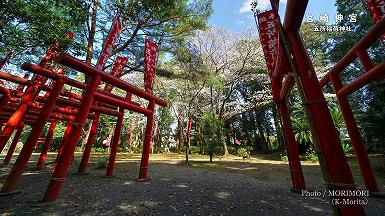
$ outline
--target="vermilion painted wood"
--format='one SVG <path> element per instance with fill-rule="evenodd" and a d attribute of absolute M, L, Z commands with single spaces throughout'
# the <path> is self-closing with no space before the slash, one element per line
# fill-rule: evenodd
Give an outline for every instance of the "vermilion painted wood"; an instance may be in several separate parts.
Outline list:
<path fill-rule="evenodd" d="M 15 135 L 9 148 L 6 156 L 2 164 L 4 166 L 8 165 L 11 159 L 15 149 L 23 131 L 25 125 L 24 122 L 23 123 L 22 122 L 17 130 Z"/>
<path fill-rule="evenodd" d="M 88 164 L 89 158 L 94 141 L 97 130 L 98 123 L 100 118 L 100 113 L 96 113 L 94 118 L 93 119 L 91 126 L 90 132 L 88 137 L 87 142 L 84 149 L 82 157 L 77 173 L 80 174 L 85 173 L 86 169 Z"/>
<path fill-rule="evenodd" d="M 83 125 L 86 121 L 91 105 L 93 101 L 93 96 L 101 82 L 101 76 L 96 74 L 91 80 L 84 94 L 84 97 L 79 108 L 78 114 L 73 124 L 69 133 L 70 135 L 64 144 L 62 155 L 59 159 L 55 168 L 49 184 L 45 193 L 43 200 L 45 202 L 53 201 L 57 199 L 61 190 L 64 180 L 67 174 L 68 169 L 78 140 L 80 136 L 82 131 Z"/>
<path fill-rule="evenodd" d="M 330 81 L 331 81 L 337 96 L 341 110 L 353 147 L 365 184 L 366 188 L 372 192 L 379 192 L 379 190 L 368 155 L 367 154 L 364 141 L 361 136 L 348 100 L 347 95 L 359 89 L 369 83 L 382 78 L 385 73 L 385 62 L 375 67 L 366 50 L 382 36 L 385 32 L 385 20 L 382 20 L 375 25 L 355 46 L 351 48 L 345 56 L 331 69 L 327 75 L 320 80 L 320 85 L 325 86 Z M 357 58 L 358 58 L 362 64 L 366 72 L 351 83 L 345 86 L 344 87 L 339 74 L 352 62 Z"/>
<path fill-rule="evenodd" d="M 281 101 L 278 106 L 281 115 L 281 121 L 283 126 L 284 138 L 286 143 L 289 163 L 291 176 L 293 187 L 293 189 L 297 190 L 301 190 L 306 188 L 303 172 L 299 156 L 298 147 L 295 138 L 289 112 L 286 101 Z"/>
<path fill-rule="evenodd" d="M 65 144 L 69 136 L 70 131 L 73 124 L 74 119 L 73 119 L 67 122 L 66 129 L 62 138 L 62 140 L 60 146 L 58 150 L 58 152 L 57 156 L 52 165 L 52 170 L 54 170 L 60 158 L 61 158 L 64 147 Z"/>
<path fill-rule="evenodd" d="M 2 86 L 0 86 L 0 93 L 2 96 L 0 99 L 0 112 L 2 111 L 4 106 L 8 103 L 11 97 L 11 92 L 6 88 Z"/>
<path fill-rule="evenodd" d="M 315 72 L 302 40 L 298 32 L 287 32 L 288 41 L 292 52 L 293 58 L 299 74 L 299 76 L 306 100 L 309 102 L 308 107 L 314 127 L 315 132 L 321 148 L 322 156 L 324 159 L 327 176 L 323 176 L 329 179 L 332 184 L 329 188 L 336 190 L 352 190 L 356 189 L 354 180 L 341 145 L 338 132 L 335 128 L 331 115 L 320 86 Z M 341 204 L 336 206 L 342 215 L 364 215 L 365 213 L 362 205 L 353 205 Z M 341 199 L 347 197 L 335 197 Z"/>
<path fill-rule="evenodd" d="M 47 78 L 38 75 L 34 75 L 31 85 L 27 87 L 23 96 L 21 99 L 16 111 L 12 115 L 1 132 L 0 135 L 0 153 L 1 153 L 13 132 L 21 123 L 24 116 L 29 107 L 30 103 L 32 103 L 38 95 L 40 91 L 39 87 L 43 85 L 47 80 Z M 58 44 L 55 46 L 51 46 L 46 53 L 42 59 L 39 65 L 43 68 L 46 64 L 46 63 L 55 59 L 55 55 L 54 53 Z"/>
<path fill-rule="evenodd" d="M 114 171 L 116 156 L 117 151 L 120 138 L 120 137 L 123 121 L 124 108 L 120 108 L 121 112 L 121 115 L 117 117 L 117 120 L 114 132 L 110 155 L 109 159 L 108 168 L 107 166 L 106 176 L 112 176 Z"/>
<path fill-rule="evenodd" d="M 49 129 L 47 134 L 46 139 L 43 145 L 42 151 L 39 158 L 37 165 L 37 169 L 43 169 L 45 164 L 46 158 L 48 151 L 49 148 L 52 142 L 53 138 L 54 131 L 56 127 L 57 123 L 57 120 L 53 120 L 55 121 L 51 121 Z"/>
<path fill-rule="evenodd" d="M 55 101 L 64 85 L 64 80 L 55 81 L 54 90 L 48 97 L 48 102 L 42 111 L 39 117 L 39 121 L 37 121 L 27 139 L 16 161 L 1 190 L 2 193 L 6 193 L 13 192 L 16 188 L 16 187 L 20 180 L 26 166 L 30 157 L 39 138 L 41 133 L 43 130 L 45 125 L 48 120 L 55 105 Z"/>
<path fill-rule="evenodd" d="M 133 94 L 148 100 L 154 100 L 157 105 L 163 106 L 167 106 L 167 102 L 164 100 L 157 97 L 152 94 L 135 87 L 124 81 L 109 74 L 105 73 L 101 70 L 98 69 L 67 54 L 63 54 L 58 57 L 58 63 L 62 64 L 76 70 L 81 72 L 92 76 L 96 75 L 100 75 L 102 77 L 102 81 L 113 85 L 118 88 L 120 88 Z"/>
<path fill-rule="evenodd" d="M 145 137 L 143 147 L 141 162 L 139 176 L 139 180 L 141 181 L 145 181 L 149 180 L 148 175 L 148 169 L 149 159 L 150 147 L 152 135 L 152 130 L 153 118 L 154 118 L 153 114 L 151 114 L 147 116 L 147 121 L 145 133 Z M 155 107 L 155 101 L 151 100 L 148 105 L 148 110 L 154 111 Z"/>

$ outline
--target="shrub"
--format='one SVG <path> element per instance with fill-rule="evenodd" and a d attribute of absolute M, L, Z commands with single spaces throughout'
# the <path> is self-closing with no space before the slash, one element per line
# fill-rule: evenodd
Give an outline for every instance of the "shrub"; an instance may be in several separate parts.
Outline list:
<path fill-rule="evenodd" d="M 353 149 L 351 145 L 350 145 L 348 141 L 344 140 L 342 142 L 342 148 L 344 153 L 346 154 L 352 152 Z"/>
<path fill-rule="evenodd" d="M 283 154 L 280 154 L 281 160 L 282 161 L 285 163 L 289 162 L 288 161 L 288 155 L 287 157 L 286 152 L 283 156 Z"/>
<path fill-rule="evenodd" d="M 253 149 L 249 147 L 240 147 L 237 151 L 237 155 L 244 157 L 250 155 L 250 151 Z"/>
<path fill-rule="evenodd" d="M 238 154 L 237 151 L 238 151 L 238 147 L 236 146 L 230 145 L 232 146 L 228 146 L 228 150 L 229 154 L 233 155 L 237 155 Z"/>
<path fill-rule="evenodd" d="M 315 151 L 316 150 L 314 150 L 311 148 L 310 147 L 306 154 L 306 159 L 312 161 L 310 162 L 314 162 L 318 161 L 318 157 Z"/>
<path fill-rule="evenodd" d="M 104 169 L 102 168 L 107 168 L 109 158 L 107 156 L 103 156 L 103 157 L 98 159 L 97 164 L 98 164 L 97 168 Z"/>
<path fill-rule="evenodd" d="M 142 152 L 142 148 L 139 146 L 134 146 L 132 145 L 128 147 L 127 150 L 130 154 L 131 153 L 137 154 Z"/>
<path fill-rule="evenodd" d="M 170 148 L 169 146 L 169 151 L 175 153 L 179 152 L 178 151 L 177 147 L 175 146 L 171 146 Z"/>
<path fill-rule="evenodd" d="M 199 154 L 200 152 L 200 148 L 197 146 L 190 146 L 189 149 L 189 153 L 192 154 Z"/>
<path fill-rule="evenodd" d="M 92 148 L 93 153 L 94 152 L 99 152 L 97 153 L 101 152 L 105 152 L 106 150 L 102 147 L 96 147 Z"/>

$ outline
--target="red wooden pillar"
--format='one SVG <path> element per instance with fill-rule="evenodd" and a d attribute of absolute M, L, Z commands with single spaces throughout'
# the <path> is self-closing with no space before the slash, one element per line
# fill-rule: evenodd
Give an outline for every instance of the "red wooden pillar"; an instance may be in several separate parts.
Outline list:
<path fill-rule="evenodd" d="M 0 112 L 3 111 L 3 107 L 8 103 L 11 97 L 11 93 L 10 93 L 9 89 L 6 88 L 2 86 L 0 86 L 0 94 L 2 94 L 2 97 L 0 99 Z"/>
<path fill-rule="evenodd" d="M 4 128 L 0 134 L 0 153 L 1 153 L 13 132 L 19 125 L 21 123 L 24 116 L 29 107 L 29 104 L 35 100 L 38 95 L 40 91 L 39 87 L 45 83 L 47 79 L 41 76 L 35 75 L 32 81 L 32 85 L 28 86 L 25 91 L 24 96 L 21 98 L 16 110 L 9 119 Z M 54 53 L 59 45 L 57 41 L 56 46 L 51 46 L 46 53 L 42 59 L 39 64 L 40 67 L 45 67 L 46 63 L 55 59 Z"/>
<path fill-rule="evenodd" d="M 3 186 L 1 190 L 2 193 L 9 193 L 15 191 L 16 187 L 19 182 L 30 157 L 39 138 L 41 133 L 43 130 L 45 125 L 48 120 L 55 105 L 56 98 L 59 96 L 59 93 L 64 85 L 64 79 L 56 81 L 52 91 L 48 97 L 47 103 L 42 109 L 39 117 L 39 121 L 37 121 L 29 135 L 15 163 Z"/>
<path fill-rule="evenodd" d="M 53 135 L 55 128 L 57 124 L 57 120 L 52 120 L 54 121 L 51 121 L 47 136 L 46 137 L 45 141 L 43 145 L 42 151 L 39 158 L 37 165 L 37 169 L 43 169 L 46 160 L 46 156 L 49 148 L 51 144 L 53 139 Z"/>
<path fill-rule="evenodd" d="M 117 117 L 117 121 L 113 137 L 113 141 L 109 159 L 109 161 L 107 169 L 106 176 L 112 176 L 113 174 L 115 164 L 116 156 L 117 151 L 120 138 L 121 131 L 123 123 L 124 112 L 124 108 L 121 108 L 120 106 L 119 111 L 120 115 Z M 127 93 L 125 100 L 126 101 L 128 102 L 131 101 L 131 97 L 132 95 L 131 93 Z"/>
<path fill-rule="evenodd" d="M 20 137 L 23 131 L 25 125 L 24 122 L 22 122 L 19 127 L 10 146 L 8 150 L 8 152 L 2 164 L 2 166 L 4 166 L 8 165 L 11 159 L 18 142 L 19 142 Z"/>
<path fill-rule="evenodd" d="M 20 83 L 17 89 L 18 93 L 22 93 L 24 89 L 25 86 L 21 84 Z M 28 72 L 26 72 L 23 77 L 25 79 L 29 79 L 30 73 Z"/>
<path fill-rule="evenodd" d="M 0 153 L 1 153 L 16 127 L 21 123 L 24 116 L 29 106 L 29 102 L 30 104 L 35 98 L 39 88 L 39 84 L 38 82 L 34 82 L 34 84 L 33 84 L 28 87 L 27 87 L 26 91 L 21 99 L 19 104 L 16 110 L 9 119 L 2 131 L 0 135 Z"/>
<path fill-rule="evenodd" d="M 324 177 L 329 189 L 338 190 L 355 190 L 356 188 L 354 180 L 340 142 L 339 136 L 332 120 L 331 115 L 323 94 L 314 69 L 302 40 L 298 32 L 289 32 L 287 35 L 295 64 L 298 70 L 300 82 L 298 85 L 301 85 L 306 100 L 304 105 L 308 106 L 309 116 L 311 122 L 313 126 L 315 138 L 319 144 L 317 147 L 320 154 L 320 162 L 324 172 Z M 347 215 L 365 215 L 365 213 L 362 205 L 357 204 L 351 205 L 341 203 L 336 206 L 336 214 Z M 341 199 L 353 199 L 353 197 L 346 197 L 338 196 L 331 198 Z"/>
<path fill-rule="evenodd" d="M 98 124 L 100 117 L 100 113 L 96 112 L 94 117 L 90 128 L 90 132 L 84 150 L 80 164 L 78 169 L 77 174 L 81 174 L 85 173 L 86 169 L 88 164 L 89 158 L 94 141 L 97 130 Z"/>
<path fill-rule="evenodd" d="M 285 141 L 287 149 L 288 159 L 289 163 L 292 182 L 293 186 L 292 190 L 297 192 L 306 188 L 302 169 L 297 145 L 294 134 L 289 112 L 286 101 L 281 101 L 279 105 L 279 110 L 281 115 L 281 120 L 283 127 Z"/>
<path fill-rule="evenodd" d="M 364 141 L 361 136 L 351 108 L 346 96 L 338 94 L 338 91 L 343 87 L 342 82 L 338 74 L 330 76 L 331 80 L 337 96 L 342 114 L 345 121 L 349 136 L 352 142 L 353 147 L 360 169 L 362 175 L 367 189 L 371 192 L 379 192 L 379 190 L 372 168 L 369 158 L 366 151 Z"/>
<path fill-rule="evenodd" d="M 73 121 L 69 121 L 66 126 L 66 129 L 63 136 L 60 147 L 59 147 L 57 156 L 55 160 L 52 165 L 52 168 L 53 170 L 56 166 L 57 162 L 59 159 L 61 157 L 64 146 L 65 143 L 69 136 L 69 133 L 73 124 Z"/>
<path fill-rule="evenodd" d="M 108 166 L 107 169 L 106 176 L 112 176 L 113 174 L 115 163 L 116 155 L 118 147 L 120 136 L 121 131 L 123 122 L 123 118 L 124 110 L 123 108 L 119 108 L 119 112 L 122 114 L 118 116 L 116 125 L 114 133 L 113 138 L 111 149 Z"/>
<path fill-rule="evenodd" d="M 147 123 L 145 132 L 145 136 L 141 161 L 139 176 L 139 181 L 145 181 L 149 180 L 148 177 L 148 170 L 149 158 L 150 148 L 152 133 L 152 129 L 154 114 L 155 105 L 155 101 L 151 100 L 147 108 L 153 112 L 147 116 Z"/>
<path fill-rule="evenodd" d="M 95 75 L 91 80 L 88 85 L 84 95 L 83 99 L 78 110 L 78 114 L 71 128 L 70 135 L 64 144 L 64 147 L 62 155 L 57 163 L 43 199 L 43 202 L 48 202 L 56 200 L 58 197 L 67 174 L 68 169 L 70 165 L 77 142 L 81 134 L 83 125 L 86 122 L 89 111 L 93 101 L 93 96 L 97 89 L 101 81 L 101 75 Z"/>

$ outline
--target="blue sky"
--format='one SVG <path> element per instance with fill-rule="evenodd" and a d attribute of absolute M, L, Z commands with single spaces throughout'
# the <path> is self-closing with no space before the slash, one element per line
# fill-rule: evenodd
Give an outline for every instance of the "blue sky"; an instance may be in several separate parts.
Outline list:
<path fill-rule="evenodd" d="M 223 26 L 233 31 L 239 31 L 244 28 L 249 26 L 254 25 L 254 19 L 250 10 L 250 4 L 253 0 L 214 0 L 213 5 L 214 12 L 209 20 L 209 25 L 216 25 Z M 330 17 L 329 23 L 333 20 L 336 13 L 335 0 L 310 0 L 308 6 L 306 13 L 313 15 L 315 20 L 319 20 L 320 15 L 327 13 Z M 268 9 L 270 4 L 268 0 L 259 0 L 259 9 L 262 11 Z M 286 6 L 286 0 L 280 0 L 280 11 L 281 19 L 283 19 Z"/>

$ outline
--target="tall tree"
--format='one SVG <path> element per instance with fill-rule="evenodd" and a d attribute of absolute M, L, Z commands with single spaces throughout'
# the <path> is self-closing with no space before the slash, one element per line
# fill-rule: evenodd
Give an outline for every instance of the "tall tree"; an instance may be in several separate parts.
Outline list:
<path fill-rule="evenodd" d="M 130 61 L 122 74 L 126 74 L 135 71 L 142 71 L 143 59 L 143 38 L 148 37 L 158 44 L 162 44 L 161 50 L 167 52 L 173 52 L 171 44 L 176 41 L 181 41 L 187 36 L 192 35 L 196 29 L 205 29 L 208 17 L 212 14 L 211 6 L 212 0 L 150 0 L 113 0 L 109 1 L 99 1 L 96 20 L 96 34 L 93 42 L 95 55 L 93 57 L 98 56 L 101 50 L 101 45 L 108 34 L 111 22 L 115 16 L 120 16 L 123 24 L 123 30 L 112 53 L 111 60 L 117 55 L 124 55 L 129 57 Z M 91 35 L 93 29 L 84 26 L 88 36 Z M 111 64 L 107 64 L 106 68 L 111 67 Z M 91 37 L 89 37 L 89 45 L 91 42 Z M 93 54 L 88 53 L 88 58 Z M 96 14 L 92 12 L 91 15 Z"/>
<path fill-rule="evenodd" d="M 47 46 L 51 45 L 55 40 L 63 43 L 69 42 L 66 36 L 66 32 L 71 32 L 75 33 L 79 31 L 86 18 L 88 6 L 84 1 L 76 0 L 63 1 L 61 0 L 51 0 L 47 1 L 37 0 L 17 0 L 15 1 L 8 0 L 0 2 L 0 16 L 2 17 L 0 21 L 0 53 L 6 53 L 12 50 L 17 59 L 23 60 L 27 57 L 41 56 Z M 70 46 L 77 51 L 83 50 L 81 37 L 77 39 Z"/>
<path fill-rule="evenodd" d="M 86 61 L 90 63 L 92 59 L 93 55 L 94 46 L 94 42 L 96 30 L 96 24 L 97 10 L 99 2 L 98 0 L 93 0 L 92 6 L 91 19 L 91 27 L 87 21 L 87 29 L 89 29 L 88 40 L 86 55 Z"/>
<path fill-rule="evenodd" d="M 247 29 L 243 32 L 239 34 L 231 32 L 223 28 L 216 27 L 212 27 L 205 31 L 199 31 L 194 37 L 178 46 L 177 51 L 177 57 L 179 62 L 186 60 L 189 70 L 184 69 L 185 72 L 196 79 L 202 80 L 200 85 L 196 86 L 194 89 L 201 91 L 206 99 L 202 104 L 206 104 L 205 112 L 208 119 L 216 118 L 219 124 L 214 128 L 218 129 L 215 134 L 217 139 L 223 146 L 224 153 L 228 154 L 226 139 L 226 132 L 227 128 L 225 123 L 234 116 L 263 105 L 270 102 L 270 93 L 267 89 L 268 84 L 266 74 L 261 73 L 262 61 L 260 53 L 261 48 L 251 29 Z M 249 100 L 245 100 L 238 91 L 247 83 L 257 83 L 255 82 L 264 83 L 263 87 L 257 91 L 250 91 L 247 95 Z M 191 98 L 195 98 L 193 93 Z"/>
<path fill-rule="evenodd" d="M 385 150 L 384 139 L 385 129 L 381 122 L 385 120 L 383 107 L 385 107 L 384 81 L 370 84 L 354 94 L 349 98 L 357 118 L 358 122 L 362 129 L 363 135 L 366 140 L 367 147 L 369 151 Z M 365 2 L 361 0 L 337 0 L 336 3 L 338 12 L 342 14 L 345 18 L 342 24 L 351 26 L 353 32 L 346 32 L 328 41 L 333 45 L 327 54 L 332 63 L 336 63 L 355 45 L 357 41 L 367 33 L 374 24 Z M 369 55 L 375 64 L 377 64 L 384 61 L 385 52 L 384 43 L 378 42 L 371 46 L 368 50 Z M 347 83 L 362 74 L 364 70 L 361 64 L 356 60 L 353 64 L 348 67 L 342 75 L 343 81 Z M 356 22 L 349 22 L 349 18 L 352 14 L 356 14 L 357 16 Z"/>

